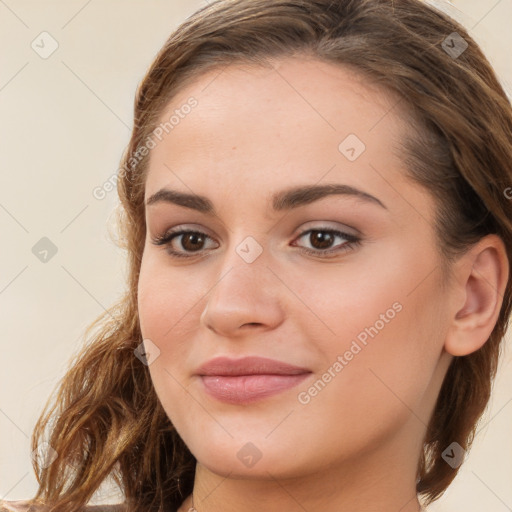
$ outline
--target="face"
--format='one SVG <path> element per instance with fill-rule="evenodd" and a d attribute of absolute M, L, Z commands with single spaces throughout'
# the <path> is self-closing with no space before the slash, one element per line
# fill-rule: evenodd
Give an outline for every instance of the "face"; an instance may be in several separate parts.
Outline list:
<path fill-rule="evenodd" d="M 160 119 L 168 128 L 159 131 L 151 151 L 145 192 L 147 233 L 140 274 L 138 295 L 141 329 L 149 355 L 151 376 L 166 413 L 199 463 L 219 474 L 292 477 L 347 464 L 361 464 L 376 453 L 417 451 L 443 375 L 443 341 L 448 321 L 445 307 L 449 298 L 443 288 L 433 228 L 434 198 L 405 177 L 405 168 L 395 149 L 410 129 L 395 96 L 376 88 L 348 68 L 306 59 L 283 58 L 272 62 L 273 67 L 232 66 L 204 74 L 174 97 Z M 202 367 L 215 358 L 227 358 L 207 368 Z"/>

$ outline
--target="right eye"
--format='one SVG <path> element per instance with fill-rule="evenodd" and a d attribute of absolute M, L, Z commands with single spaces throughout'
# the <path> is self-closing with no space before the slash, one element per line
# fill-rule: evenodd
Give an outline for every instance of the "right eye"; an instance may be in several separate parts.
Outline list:
<path fill-rule="evenodd" d="M 197 253 L 201 252 L 204 244 L 206 240 L 212 238 L 202 232 L 191 230 L 178 230 L 176 231 L 168 231 L 162 235 L 156 236 L 152 241 L 155 245 L 162 246 L 167 246 L 167 252 L 173 257 L 185 258 L 194 256 Z M 175 239 L 179 239 L 178 243 L 185 252 L 176 249 Z M 187 254 L 188 250 L 191 253 Z"/>

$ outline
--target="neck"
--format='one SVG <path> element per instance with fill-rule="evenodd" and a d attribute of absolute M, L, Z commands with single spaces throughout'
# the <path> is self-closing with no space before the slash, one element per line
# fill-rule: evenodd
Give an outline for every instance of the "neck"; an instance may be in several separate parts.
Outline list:
<path fill-rule="evenodd" d="M 188 512 L 192 504 L 197 512 L 278 512 L 288 511 L 361 512 L 421 512 L 421 507 L 416 492 L 416 471 L 419 458 L 412 454 L 418 451 L 418 446 L 407 442 L 402 438 L 384 448 L 378 447 L 371 453 L 367 453 L 319 470 L 315 468 L 309 473 L 298 476 L 283 478 L 278 475 L 272 475 L 271 468 L 261 469 L 258 474 L 239 476 L 232 471 L 225 477 L 213 472 L 198 462 L 196 468 L 193 494 L 186 499 L 178 512 Z"/>

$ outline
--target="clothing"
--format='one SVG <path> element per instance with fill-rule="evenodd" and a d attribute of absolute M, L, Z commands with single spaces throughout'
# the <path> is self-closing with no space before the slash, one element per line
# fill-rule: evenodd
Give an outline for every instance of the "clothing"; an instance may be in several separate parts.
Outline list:
<path fill-rule="evenodd" d="M 0 512 L 28 512 L 30 505 L 30 501 L 22 500 L 24 501 L 4 501 L 0 500 Z M 84 507 L 83 512 L 123 512 L 125 507 L 121 504 L 117 505 L 92 505 Z M 45 507 L 33 505 L 29 512 L 43 512 L 45 511 Z"/>
<path fill-rule="evenodd" d="M 29 501 L 11 501 L 9 502 L 0 500 L 0 512 L 28 512 L 28 510 L 30 503 Z M 83 512 L 123 512 L 125 507 L 121 504 L 116 505 L 106 505 L 86 506 Z M 33 507 L 29 512 L 44 512 L 44 507 L 39 506 L 37 507 Z M 420 512 L 428 512 L 427 509 L 422 507 Z"/>

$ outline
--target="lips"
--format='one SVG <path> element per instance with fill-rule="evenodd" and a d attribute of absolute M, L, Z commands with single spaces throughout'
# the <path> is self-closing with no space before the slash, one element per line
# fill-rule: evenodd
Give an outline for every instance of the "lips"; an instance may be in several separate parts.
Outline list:
<path fill-rule="evenodd" d="M 299 367 L 275 360 L 261 357 L 252 356 L 239 359 L 230 359 L 226 357 L 220 357 L 210 360 L 199 368 L 196 372 L 199 375 L 236 376 L 247 375 L 275 374 L 273 375 L 296 375 L 311 372 L 307 368 Z"/>
<path fill-rule="evenodd" d="M 235 404 L 248 404 L 282 392 L 295 386 L 311 374 L 309 369 L 266 358 L 253 356 L 240 359 L 231 359 L 224 357 L 220 357 L 210 360 L 197 369 L 196 373 L 201 379 L 206 393 L 220 401 Z"/>

